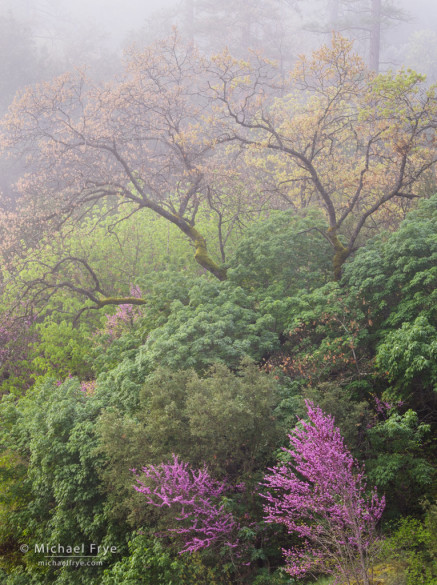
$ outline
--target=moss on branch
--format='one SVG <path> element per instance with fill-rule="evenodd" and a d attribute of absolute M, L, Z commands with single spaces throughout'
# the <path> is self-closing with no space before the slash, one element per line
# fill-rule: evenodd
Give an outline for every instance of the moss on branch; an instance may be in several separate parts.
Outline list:
<path fill-rule="evenodd" d="M 124 304 L 137 305 L 144 305 L 147 301 L 143 299 L 135 297 L 107 297 L 99 300 L 97 304 L 99 308 L 110 305 L 120 305 Z"/>
<path fill-rule="evenodd" d="M 195 252 L 194 257 L 197 263 L 211 273 L 221 281 L 226 280 L 227 276 L 226 269 L 215 262 L 208 254 L 206 241 L 199 231 L 178 216 L 174 216 L 179 220 L 177 224 L 184 233 L 193 241 L 195 248 Z"/>
<path fill-rule="evenodd" d="M 351 251 L 338 239 L 337 231 L 335 227 L 331 227 L 327 230 L 328 232 L 328 236 L 335 250 L 333 260 L 333 265 L 334 277 L 336 281 L 340 281 L 342 267 L 349 255 Z"/>

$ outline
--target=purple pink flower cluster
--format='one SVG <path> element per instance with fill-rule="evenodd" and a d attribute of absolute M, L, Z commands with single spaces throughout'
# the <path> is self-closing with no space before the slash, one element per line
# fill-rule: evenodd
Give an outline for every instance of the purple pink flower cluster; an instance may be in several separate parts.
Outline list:
<path fill-rule="evenodd" d="M 179 553 L 198 551 L 216 544 L 220 544 L 233 548 L 237 546 L 237 541 L 232 542 L 232 536 L 239 528 L 231 513 L 226 511 L 221 499 L 222 495 L 227 491 L 226 485 L 211 478 L 206 467 L 199 470 L 193 470 L 187 464 L 178 460 L 177 456 L 173 455 L 173 462 L 157 466 L 149 465 L 142 468 L 143 476 L 141 478 L 134 468 L 133 471 L 137 478 L 138 486 L 134 486 L 137 491 L 145 495 L 147 503 L 160 508 L 167 507 L 177 509 L 176 520 L 181 526 L 169 530 L 184 536 L 184 547 Z"/>
<path fill-rule="evenodd" d="M 112 339 L 119 337 L 124 330 L 130 325 L 133 325 L 136 320 L 142 315 L 139 307 L 131 304 L 122 304 L 117 307 L 116 312 L 112 315 L 106 313 L 106 322 L 104 332 Z M 131 285 L 130 290 L 130 295 L 134 298 L 141 298 L 142 295 L 140 287 L 136 285 Z"/>

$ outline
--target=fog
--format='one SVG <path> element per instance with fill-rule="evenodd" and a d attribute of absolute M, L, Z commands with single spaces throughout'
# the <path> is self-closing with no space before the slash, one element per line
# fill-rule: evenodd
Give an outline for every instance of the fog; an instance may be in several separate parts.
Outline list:
<path fill-rule="evenodd" d="M 278 61 L 283 69 L 289 69 L 300 53 L 313 50 L 328 40 L 333 29 L 354 40 L 356 49 L 373 68 L 381 71 L 409 66 L 428 75 L 429 81 L 437 79 L 436 55 L 437 51 L 437 4 L 432 0 L 338 0 L 222 0 L 218 3 L 211 0 L 161 0 L 157 2 L 134 0 L 77 0 L 73 3 L 66 0 L 2 0 L 0 7 L 0 111 L 4 112 L 18 89 L 51 77 L 75 66 L 86 65 L 95 77 L 102 79 L 110 77 L 117 71 L 123 49 L 131 43 L 145 45 L 158 38 L 168 36 L 173 26 L 207 53 L 220 52 L 226 45 L 235 56 L 242 56 L 251 47 Z M 376 16 L 371 12 L 379 4 L 380 13 Z"/>
<path fill-rule="evenodd" d="M 106 42 L 112 46 L 120 45 L 130 31 L 139 28 L 154 12 L 171 7 L 174 3 L 169 0 L 162 0 L 158 3 L 154 2 L 141 2 L 137 0 L 126 0 L 122 2 L 115 0 L 78 0 L 73 3 L 62 0 L 3 0 L 1 13 L 9 14 L 25 23 L 39 40 L 53 45 L 65 39 L 65 33 L 69 37 L 76 33 L 79 39 L 84 31 L 90 34 L 95 33 L 95 39 L 105 38 Z"/>
<path fill-rule="evenodd" d="M 84 60 L 87 51 L 95 55 L 104 51 L 118 51 L 131 40 L 142 42 L 170 32 L 172 25 L 184 30 L 187 19 L 187 10 L 193 10 L 193 37 L 201 44 L 205 35 L 215 40 L 212 44 L 216 49 L 221 44 L 232 44 L 233 33 L 242 24 L 238 18 L 251 18 L 256 21 L 255 26 L 261 29 L 275 19 L 282 25 L 284 37 L 289 45 L 297 44 L 308 50 L 321 43 L 320 30 L 330 30 L 329 11 L 335 5 L 339 6 L 351 26 L 350 30 L 340 29 L 348 36 L 357 37 L 357 47 L 360 51 L 360 29 L 365 21 L 370 23 L 370 0 L 285 0 L 230 2 L 226 0 L 216 3 L 205 0 L 162 0 L 156 2 L 133 0 L 77 0 L 73 3 L 65 0 L 3 0 L 0 9 L 0 16 L 12 18 L 23 26 L 31 39 L 54 60 L 60 61 L 63 57 L 71 66 L 73 59 Z M 414 64 L 414 55 L 422 50 L 427 53 L 437 33 L 437 4 L 432 0 L 389 0 L 381 2 L 383 12 L 402 11 L 402 20 L 382 18 L 381 68 L 396 67 Z M 267 50 L 271 40 L 265 35 L 256 48 Z M 8 47 L 2 46 L 2 53 L 7 52 Z"/>

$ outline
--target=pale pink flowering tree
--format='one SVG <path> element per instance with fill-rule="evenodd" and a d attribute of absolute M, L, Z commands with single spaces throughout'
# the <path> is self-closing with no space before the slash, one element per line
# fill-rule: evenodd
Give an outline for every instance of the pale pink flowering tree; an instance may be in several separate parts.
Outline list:
<path fill-rule="evenodd" d="M 171 508 L 177 511 L 176 520 L 181 526 L 168 530 L 183 536 L 184 542 L 183 548 L 179 554 L 187 552 L 191 553 L 213 546 L 226 546 L 234 549 L 239 543 L 233 538 L 239 527 L 232 514 L 226 510 L 221 500 L 227 489 L 225 483 L 214 480 L 210 475 L 206 467 L 198 470 L 191 469 L 188 464 L 178 460 L 177 456 L 173 454 L 173 462 L 157 466 L 149 465 L 143 467 L 141 476 L 133 469 L 138 485 L 133 487 L 145 496 L 147 503 L 159 508 Z"/>
<path fill-rule="evenodd" d="M 270 474 L 265 476 L 263 486 L 266 490 L 263 496 L 267 502 L 264 507 L 266 522 L 285 525 L 289 533 L 302 538 L 302 546 L 284 551 L 287 563 L 286 571 L 294 577 L 303 577 L 308 573 L 321 573 L 336 574 L 340 583 L 369 585 L 372 561 L 372 552 L 378 539 L 376 527 L 385 507 L 385 499 L 377 497 L 376 488 L 367 496 L 364 474 L 345 445 L 339 429 L 334 426 L 334 418 L 326 414 L 307 400 L 308 422 L 302 420 L 289 436 L 291 448 L 282 448 L 287 457 L 285 462 L 269 470 Z"/>
<path fill-rule="evenodd" d="M 119 337 L 126 329 L 127 327 L 132 326 L 137 319 L 141 316 L 141 310 L 139 307 L 132 304 L 122 304 L 117 306 L 115 313 L 113 315 L 107 314 L 104 332 L 112 339 Z M 141 288 L 137 285 L 130 285 L 130 297 L 137 299 L 141 299 L 142 295 Z"/>

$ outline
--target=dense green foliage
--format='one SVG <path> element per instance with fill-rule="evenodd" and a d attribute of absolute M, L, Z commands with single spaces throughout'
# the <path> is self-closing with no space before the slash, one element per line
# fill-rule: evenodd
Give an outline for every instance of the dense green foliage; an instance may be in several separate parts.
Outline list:
<path fill-rule="evenodd" d="M 398 583 L 428 585 L 436 584 L 435 442 L 437 419 L 437 323 L 436 300 L 437 262 L 437 197 L 431 197 L 411 213 L 396 232 L 378 234 L 347 262 L 341 283 L 330 280 L 330 245 L 320 233 L 323 221 L 314 211 L 301 216 L 279 211 L 252 223 L 241 238 L 236 238 L 227 262 L 228 279 L 222 283 L 198 271 L 181 236 L 171 236 L 171 246 L 166 248 L 167 228 L 144 213 L 132 232 L 119 223 L 119 251 L 110 238 L 101 240 L 93 230 L 88 236 L 95 244 L 84 241 L 86 229 L 66 243 L 52 243 L 45 254 L 55 262 L 67 250 L 88 249 L 88 260 L 114 295 L 127 293 L 131 284 L 140 287 L 145 303 L 130 312 L 108 307 L 83 313 L 78 321 L 71 319 L 84 301 L 65 288 L 49 298 L 41 298 L 28 331 L 29 347 L 18 337 L 6 343 L 9 352 L 1 363 L 3 396 L 0 406 L 0 580 L 7 585 L 137 585 L 232 584 L 277 585 L 290 582 L 281 571 L 281 547 L 291 545 L 289 536 L 262 523 L 262 503 L 254 495 L 266 469 L 273 465 L 289 431 L 303 413 L 303 400 L 308 397 L 334 416 L 350 448 L 366 468 L 370 484 L 386 495 L 384 566 L 377 567 L 388 584 L 394 571 Z M 234 486 L 245 483 L 245 491 L 232 490 L 223 503 L 240 518 L 245 562 L 212 551 L 178 556 L 175 540 L 161 531 L 171 525 L 171 512 L 149 508 L 133 487 L 132 469 L 169 460 L 174 452 L 195 467 L 206 463 L 213 476 Z M 48 546 L 94 544 L 116 547 L 116 553 L 98 552 L 94 559 L 100 566 L 52 567 L 39 565 L 45 556 L 34 549 L 41 542 Z M 17 285 L 13 283 L 2 301 L 2 311 L 7 311 Z M 26 269 L 37 274 L 42 265 L 28 263 Z M 131 238 L 138 238 L 135 254 Z"/>

